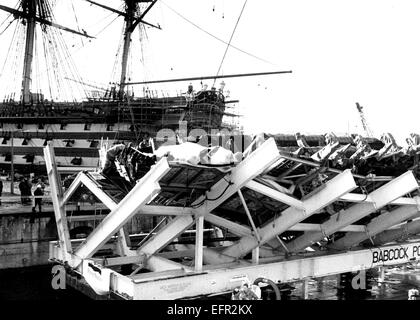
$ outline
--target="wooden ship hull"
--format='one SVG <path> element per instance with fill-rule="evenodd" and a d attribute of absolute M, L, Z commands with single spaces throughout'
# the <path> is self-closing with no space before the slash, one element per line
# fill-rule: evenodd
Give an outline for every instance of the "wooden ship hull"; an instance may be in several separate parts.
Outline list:
<path fill-rule="evenodd" d="M 67 167 L 68 171 L 75 170 L 85 167 L 96 167 L 98 163 L 100 141 L 107 141 L 110 146 L 117 143 L 137 142 L 145 134 L 154 138 L 160 129 L 179 130 L 180 121 L 186 121 L 188 128 L 202 129 L 210 133 L 211 129 L 223 129 L 222 121 L 225 110 L 224 96 L 220 92 L 204 91 L 192 97 L 183 96 L 159 98 L 137 98 L 127 102 L 115 101 L 90 101 L 72 104 L 68 103 L 38 103 L 27 105 L 12 102 L 0 104 L 0 169 L 10 173 L 12 162 L 15 172 L 40 174 L 45 173 L 45 165 L 42 148 L 51 140 L 56 150 L 57 162 L 61 167 Z M 155 141 L 158 146 L 160 141 Z"/>

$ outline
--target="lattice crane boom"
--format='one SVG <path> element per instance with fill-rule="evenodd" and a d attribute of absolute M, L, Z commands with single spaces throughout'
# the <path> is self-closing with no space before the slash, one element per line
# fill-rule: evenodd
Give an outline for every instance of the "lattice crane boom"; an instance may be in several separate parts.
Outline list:
<path fill-rule="evenodd" d="M 368 138 L 369 137 L 373 137 L 373 135 L 372 131 L 368 125 L 366 118 L 363 111 L 363 107 L 357 102 L 356 101 L 356 106 L 359 113 L 363 128 Z"/>

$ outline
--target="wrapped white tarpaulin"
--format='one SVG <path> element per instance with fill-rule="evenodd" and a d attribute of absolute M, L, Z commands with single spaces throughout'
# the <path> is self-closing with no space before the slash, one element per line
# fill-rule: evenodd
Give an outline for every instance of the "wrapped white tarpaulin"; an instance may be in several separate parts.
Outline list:
<path fill-rule="evenodd" d="M 234 153 L 229 150 L 219 146 L 213 147 L 205 147 L 196 143 L 186 142 L 179 145 L 161 146 L 155 153 L 158 159 L 163 157 L 167 157 L 169 161 L 185 163 L 193 165 L 234 165 L 242 160 L 242 153 L 240 152 Z"/>

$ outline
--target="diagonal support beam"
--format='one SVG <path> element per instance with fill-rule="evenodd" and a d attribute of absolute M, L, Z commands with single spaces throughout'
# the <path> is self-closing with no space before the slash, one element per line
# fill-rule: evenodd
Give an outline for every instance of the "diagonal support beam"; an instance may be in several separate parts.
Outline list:
<path fill-rule="evenodd" d="M 138 214 L 143 215 L 147 215 L 168 216 L 175 216 L 188 215 L 192 215 L 194 214 L 194 210 L 192 208 L 186 207 L 167 206 L 157 205 L 147 205 L 143 207 L 142 207 L 138 213 Z"/>
<path fill-rule="evenodd" d="M 324 207 L 328 205 L 343 195 L 353 190 L 357 187 L 350 170 L 346 170 L 326 183 L 321 187 L 310 197 L 302 202 L 306 210 L 298 209 L 291 207 L 283 211 L 279 217 L 265 224 L 263 227 L 259 228 L 259 233 L 261 236 L 261 240 L 259 244 L 254 238 L 248 237 L 244 237 L 236 243 L 223 251 L 223 254 L 236 258 L 244 256 L 258 246 L 267 242 L 313 214 Z"/>
<path fill-rule="evenodd" d="M 65 194 L 62 202 L 65 203 L 77 189 L 81 184 L 88 188 L 98 199 L 108 207 L 111 211 L 116 209 L 118 205 L 114 200 L 110 197 L 93 181 L 83 172 L 79 173 L 75 180 Z M 127 231 L 123 227 L 119 231 L 118 243 L 117 250 L 121 255 L 125 255 L 129 252 L 130 242 L 129 236 Z"/>
<path fill-rule="evenodd" d="M 241 201 L 243 207 L 247 215 L 249 221 L 252 227 L 252 229 L 257 240 L 260 241 L 260 236 L 252 218 L 252 217 L 242 193 L 240 189 L 239 188 L 238 193 L 239 197 Z"/>
<path fill-rule="evenodd" d="M 260 183 L 253 181 L 249 181 L 246 185 L 246 187 L 253 190 L 257 192 L 265 195 L 273 199 L 286 204 L 292 207 L 299 209 L 304 209 L 303 204 L 303 202 L 295 198 L 278 191 L 264 185 Z"/>
<path fill-rule="evenodd" d="M 158 272 L 170 270 L 184 270 L 188 271 L 190 268 L 181 264 L 165 258 L 154 255 L 149 257 L 146 262 L 145 267 L 150 270 L 154 272 Z"/>
<path fill-rule="evenodd" d="M 70 186 L 64 193 L 62 199 L 61 204 L 64 205 L 66 204 L 74 193 L 79 187 L 82 184 L 81 177 L 84 173 L 83 172 L 79 172 L 75 179 Z"/>
<path fill-rule="evenodd" d="M 348 193 L 340 198 L 340 200 L 348 202 L 353 202 L 357 203 L 364 202 L 373 202 L 373 200 L 368 196 L 367 198 L 365 194 Z M 389 203 L 392 205 L 418 205 L 417 201 L 415 198 L 407 197 L 401 197 Z"/>
<path fill-rule="evenodd" d="M 211 212 L 237 192 L 242 187 L 247 183 L 265 171 L 278 161 L 280 157 L 277 146 L 274 139 L 272 138 L 267 140 L 254 151 L 251 153 L 231 171 L 230 180 L 231 185 L 224 179 L 222 179 L 215 185 L 211 189 L 206 195 L 197 199 L 193 205 L 203 203 L 196 211 L 204 215 L 204 219 L 212 223 L 226 228 L 240 235 L 248 234 L 247 228 L 211 214 Z M 206 200 L 208 199 L 216 199 L 214 200 Z"/>
<path fill-rule="evenodd" d="M 204 204 L 199 209 L 205 210 L 204 214 L 212 211 L 215 209 L 234 194 L 249 181 L 253 179 L 257 176 L 262 173 L 280 158 L 277 146 L 274 139 L 271 138 L 266 141 L 246 158 L 235 167 L 227 178 L 230 179 L 230 183 L 224 179 L 222 179 L 211 188 L 206 194 L 195 201 L 192 205 L 192 207 L 198 204 Z"/>
<path fill-rule="evenodd" d="M 376 235 L 373 239 L 374 243 L 377 245 L 383 244 L 391 242 L 398 240 L 402 240 L 406 239 L 411 236 L 416 235 L 420 233 L 420 220 L 415 220 L 404 225 L 397 229 L 387 230 L 380 233 Z"/>
<path fill-rule="evenodd" d="M 230 232 L 240 236 L 253 237 L 252 229 L 247 226 L 237 223 L 216 215 L 212 214 L 206 214 L 206 221 L 226 229 Z M 309 223 L 299 223 L 289 228 L 288 231 L 319 231 L 321 228 L 321 224 Z M 365 225 L 349 225 L 339 230 L 339 231 L 344 232 L 354 232 L 359 233 L 365 231 Z"/>
<path fill-rule="evenodd" d="M 63 197 L 62 204 L 66 203 L 81 184 L 83 184 L 111 210 L 115 210 L 118 206 L 116 202 L 110 197 L 86 174 L 81 172 L 78 175 L 66 192 Z M 143 206 L 139 212 L 135 214 L 152 215 L 192 215 L 194 211 L 190 208 L 163 206 Z M 118 245 L 119 252 L 123 255 L 129 255 L 130 253 L 129 249 L 130 243 L 128 234 L 124 228 L 124 227 L 119 230 Z"/>
<path fill-rule="evenodd" d="M 204 263 L 207 265 L 217 265 L 221 263 L 239 262 L 241 263 L 248 264 L 247 260 L 233 259 L 232 257 L 225 255 L 219 250 L 217 250 L 213 248 L 205 248 L 204 251 Z"/>
<path fill-rule="evenodd" d="M 355 233 L 347 234 L 333 243 L 329 248 L 340 249 L 350 248 L 353 246 L 358 245 L 358 244 L 395 225 L 411 218 L 419 212 L 419 207 L 415 206 L 402 206 L 389 212 L 382 214 L 374 219 L 366 225 L 366 231 L 362 233 Z"/>
<path fill-rule="evenodd" d="M 89 178 L 86 174 L 82 174 L 80 178 L 81 183 L 86 187 L 103 203 L 111 210 L 115 210 L 118 206 L 116 202 L 110 197 L 99 187 L 98 187 L 96 183 Z"/>
<path fill-rule="evenodd" d="M 252 230 L 248 227 L 241 224 L 236 223 L 227 219 L 223 218 L 211 213 L 208 213 L 205 217 L 206 221 L 218 226 L 222 227 L 237 235 L 251 237 L 253 237 Z"/>
<path fill-rule="evenodd" d="M 380 209 L 394 200 L 418 188 L 418 185 L 416 179 L 411 171 L 408 171 L 369 194 L 369 196 L 372 202 L 364 202 L 354 205 L 347 209 L 336 213 L 330 217 L 330 219 L 323 223 L 321 226 L 322 231 L 306 233 L 289 243 L 288 246 L 291 251 L 297 251 L 302 250 L 314 243 L 320 241 L 327 236 L 331 235 L 346 226 L 351 224 Z"/>
<path fill-rule="evenodd" d="M 160 229 L 158 233 L 145 243 L 139 248 L 137 250 L 138 253 L 143 253 L 148 255 L 152 255 L 158 252 L 171 242 L 176 237 L 183 232 L 192 225 L 194 221 L 192 216 L 178 216 L 166 225 Z"/>
<path fill-rule="evenodd" d="M 143 206 L 148 202 L 152 200 L 155 195 L 160 191 L 160 186 L 158 182 L 170 169 L 166 158 L 163 158 L 155 165 L 151 169 L 136 185 L 124 199 L 110 213 L 93 232 L 89 235 L 84 244 L 81 245 L 76 252 L 76 255 L 82 259 L 90 257 L 114 234 Z"/>
<path fill-rule="evenodd" d="M 55 157 L 54 150 L 50 141 L 44 149 L 44 155 L 48 177 L 51 189 L 51 196 L 53 204 L 55 217 L 60 244 L 60 247 L 63 252 L 63 257 L 67 258 L 68 253 L 72 253 L 72 248 L 70 240 L 70 235 L 69 233 L 65 207 L 62 201 L 63 193 L 63 189 L 61 185 L 60 177 L 57 171 L 57 166 L 55 161 Z"/>
<path fill-rule="evenodd" d="M 253 181 L 259 182 L 262 184 L 268 185 L 270 187 L 284 194 L 292 194 L 291 190 L 282 186 L 275 181 L 269 176 L 268 175 L 264 175 L 264 176 L 258 178 L 258 180 L 256 179 Z"/>
<path fill-rule="evenodd" d="M 111 210 L 113 210 L 117 207 L 117 203 L 110 197 L 93 181 L 84 173 L 79 173 L 78 175 L 71 185 L 64 194 L 62 202 L 64 205 L 81 184 L 85 185 L 95 196 Z M 194 213 L 193 209 L 188 207 L 165 206 L 157 205 L 146 205 L 148 206 L 143 206 L 137 214 L 148 215 L 170 216 L 173 215 L 193 215 Z"/>

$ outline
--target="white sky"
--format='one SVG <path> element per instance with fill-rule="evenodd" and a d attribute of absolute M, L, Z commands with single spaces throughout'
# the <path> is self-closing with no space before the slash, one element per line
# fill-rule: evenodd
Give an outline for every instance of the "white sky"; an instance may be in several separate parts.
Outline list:
<path fill-rule="evenodd" d="M 360 120 L 355 105 L 356 101 L 365 107 L 365 115 L 372 130 L 378 138 L 382 132 L 392 132 L 399 141 L 412 132 L 420 133 L 418 121 L 420 114 L 420 2 L 413 0 L 268 0 L 262 1 L 248 0 L 232 42 L 235 46 L 271 62 L 270 65 L 230 48 L 223 65 L 223 74 L 286 70 L 293 70 L 292 74 L 234 79 L 225 79 L 226 87 L 231 93 L 231 99 L 240 99 L 238 111 L 244 115 L 241 121 L 247 131 L 255 132 L 262 131 L 273 133 L 325 133 L 332 130 L 336 133 L 361 132 Z M 144 42 L 145 66 L 139 63 L 133 65 L 133 81 L 208 75 L 214 75 L 217 71 L 226 46 L 203 33 L 169 10 L 165 3 L 215 36 L 228 41 L 245 0 L 165 0 L 150 11 L 146 21 L 161 24 L 163 31 L 147 28 L 148 39 Z M 81 37 L 67 35 L 66 38 L 81 76 L 88 82 L 106 84 L 109 80 L 122 28 L 123 19 L 119 18 L 91 43 L 80 49 Z M 82 0 L 72 0 L 78 14 L 79 27 L 94 35 L 115 17 L 100 8 L 93 7 Z M 72 28 L 77 28 L 70 0 L 57 3 L 56 21 Z M 3 59 L 10 40 L 10 32 L 0 36 L 0 59 Z M 153 86 L 159 90 L 185 90 L 188 84 L 180 82 L 170 85 Z M 118 0 L 96 0 L 117 9 L 123 3 Z M 17 0 L 2 0 L 1 4 L 14 6 Z M 138 63 L 141 55 L 137 51 L 132 53 Z M 8 16 L 4 13 L 0 13 L 0 22 Z M 136 33 L 132 42 L 138 42 L 139 37 Z M 197 81 L 195 88 L 201 87 Z"/>

